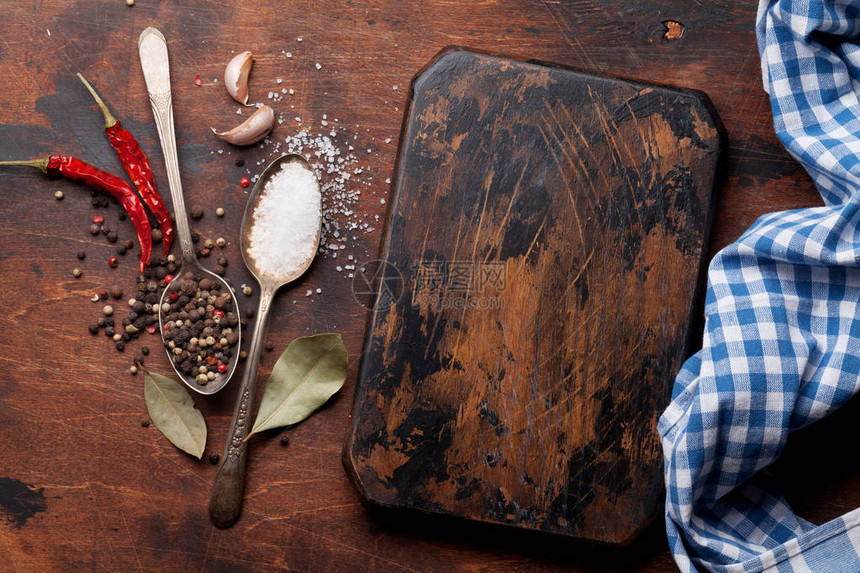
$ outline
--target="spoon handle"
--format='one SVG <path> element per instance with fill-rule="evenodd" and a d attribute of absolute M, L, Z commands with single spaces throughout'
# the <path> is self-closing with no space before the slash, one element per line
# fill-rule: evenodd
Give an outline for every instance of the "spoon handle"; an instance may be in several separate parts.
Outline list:
<path fill-rule="evenodd" d="M 169 64 L 166 40 L 160 31 L 150 26 L 139 35 L 139 56 L 165 161 L 172 202 L 176 218 L 176 225 L 183 263 L 196 261 L 185 207 L 178 162 L 173 114 Z"/>
<path fill-rule="evenodd" d="M 232 526 L 240 515 L 243 492 L 247 450 L 246 438 L 251 428 L 249 416 L 254 400 L 262 343 L 270 305 L 276 290 L 263 285 L 257 315 L 257 320 L 253 331 L 245 369 L 221 464 L 215 478 L 209 504 L 210 521 L 217 527 L 222 529 Z"/>

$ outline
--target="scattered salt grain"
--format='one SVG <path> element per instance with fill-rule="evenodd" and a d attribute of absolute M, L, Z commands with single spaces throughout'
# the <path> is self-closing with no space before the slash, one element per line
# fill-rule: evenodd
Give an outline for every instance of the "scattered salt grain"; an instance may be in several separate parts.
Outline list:
<path fill-rule="evenodd" d="M 312 290 L 307 290 L 305 296 L 309 297 L 310 296 L 314 293 L 313 292 Z"/>
<path fill-rule="evenodd" d="M 291 52 L 286 52 L 286 57 L 288 58 L 292 58 L 293 56 Z"/>
<path fill-rule="evenodd" d="M 281 84 L 283 81 L 283 79 L 281 78 L 277 78 L 276 81 L 277 84 Z"/>
<path fill-rule="evenodd" d="M 315 66 L 317 70 L 320 70 L 322 67 L 320 63 L 316 63 Z"/>
<path fill-rule="evenodd" d="M 281 277 L 294 275 L 309 258 L 313 257 L 320 226 L 321 198 L 315 175 L 296 162 L 286 162 L 276 174 L 264 185 L 253 219 L 249 236 L 248 254 L 255 263 L 259 274 Z"/>

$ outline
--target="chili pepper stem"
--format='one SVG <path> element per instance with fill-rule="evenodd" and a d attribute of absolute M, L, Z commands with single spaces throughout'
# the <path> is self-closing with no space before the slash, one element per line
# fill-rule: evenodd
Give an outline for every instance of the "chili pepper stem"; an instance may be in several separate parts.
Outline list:
<path fill-rule="evenodd" d="M 115 125 L 118 121 L 112 114 L 95 90 L 81 73 L 77 73 L 77 76 L 94 98 L 104 116 L 105 124 L 106 129 Z"/>
<path fill-rule="evenodd" d="M 18 161 L 0 161 L 0 166 L 18 166 L 33 167 L 38 169 L 44 173 L 47 173 L 47 169 L 48 159 L 47 158 L 43 159 L 34 160 Z"/>

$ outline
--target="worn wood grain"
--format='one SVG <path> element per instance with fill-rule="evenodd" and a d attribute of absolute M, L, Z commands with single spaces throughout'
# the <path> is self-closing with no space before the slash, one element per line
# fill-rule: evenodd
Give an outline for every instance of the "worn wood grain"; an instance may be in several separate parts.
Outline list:
<path fill-rule="evenodd" d="M 268 436 L 252 441 L 243 517 L 233 529 L 220 532 L 209 527 L 205 508 L 215 467 L 183 456 L 141 421 L 145 416 L 141 378 L 124 374 L 138 345 L 121 355 L 85 331 L 98 308 L 88 301 L 94 290 L 113 283 L 134 284 L 131 264 L 110 271 L 103 263 L 111 248 L 88 235 L 89 195 L 78 187 L 20 171 L 0 172 L 0 437 L 4 446 L 0 470 L 0 569 L 15 571 L 121 570 L 416 571 L 601 571 L 607 569 L 670 571 L 673 563 L 658 523 L 637 552 L 622 559 L 579 545 L 546 543 L 450 526 L 426 527 L 412 519 L 389 519 L 369 513 L 341 465 L 340 456 L 368 312 L 353 299 L 351 284 L 329 260 L 315 266 L 295 290 L 278 299 L 268 335 L 277 349 L 263 357 L 261 376 L 267 375 L 279 351 L 298 335 L 335 330 L 342 332 L 353 366 L 345 388 L 329 407 L 291 431 L 289 447 Z M 296 93 L 279 105 L 290 119 L 275 130 L 277 138 L 299 131 L 294 116 L 318 130 L 322 115 L 337 117 L 357 140 L 371 184 L 362 189 L 360 213 L 385 218 L 389 188 L 410 78 L 443 47 L 451 44 L 706 91 L 727 128 L 728 142 L 710 253 L 732 241 L 762 213 L 821 203 L 812 183 L 774 138 L 767 97 L 762 91 L 753 27 L 755 4 L 735 1 L 703 3 L 683 0 L 438 2 L 352 1 L 287 2 L 176 0 L 138 0 L 131 9 L 121 0 L 5 3 L 0 42 L 0 157 L 29 158 L 56 152 L 72 153 L 116 173 L 122 171 L 104 137 L 98 113 L 73 75 L 80 71 L 92 81 L 149 153 L 161 188 L 166 186 L 159 146 L 136 57 L 136 37 L 149 24 L 161 28 L 170 41 L 180 159 L 187 202 L 228 209 L 223 221 L 208 213 L 196 226 L 204 235 L 230 238 L 228 276 L 237 284 L 249 282 L 235 245 L 245 195 L 235 182 L 246 172 L 232 163 L 242 156 L 253 175 L 268 149 L 229 150 L 218 145 L 208 128 L 230 126 L 239 116 L 217 79 L 233 51 L 251 49 L 258 57 L 251 80 L 253 97 L 264 101 L 279 77 Z M 825 489 L 803 492 L 802 505 L 817 519 L 855 507 L 858 480 L 834 478 Z M 235 395 L 229 391 L 199 403 L 209 425 L 208 451 L 221 451 Z M 376 259 L 382 234 L 377 230 L 358 238 L 353 255 Z M 665 19 L 684 25 L 679 40 L 665 40 Z M 146 365 L 156 371 L 168 372 L 167 358 L 154 351 Z M 108 216 L 123 237 L 131 236 L 130 222 L 118 222 L 114 206 Z M 322 297 L 303 297 L 307 289 L 323 288 Z M 69 273 L 78 264 L 85 274 L 76 282 Z M 857 470 L 840 466 L 833 470 L 851 478 Z M 67 195 L 60 204 L 51 197 L 58 188 Z M 74 256 L 80 248 L 89 254 L 82 264 Z M 803 468 L 801 454 L 788 470 Z"/>
<path fill-rule="evenodd" d="M 615 545 L 629 544 L 657 514 L 662 502 L 662 460 L 656 421 L 667 404 L 674 375 L 687 355 L 703 251 L 708 236 L 720 140 L 718 125 L 705 95 L 458 50 L 442 53 L 415 80 L 395 178 L 383 259 L 388 277 L 381 283 L 358 375 L 352 429 L 344 456 L 364 495 L 373 503 L 537 530 Z"/>

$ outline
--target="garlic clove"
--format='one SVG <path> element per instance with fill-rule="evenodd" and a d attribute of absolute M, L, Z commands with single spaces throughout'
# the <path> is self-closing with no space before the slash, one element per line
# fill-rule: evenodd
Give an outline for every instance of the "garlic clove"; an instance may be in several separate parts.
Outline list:
<path fill-rule="evenodd" d="M 247 105 L 248 97 L 248 79 L 253 61 L 252 53 L 249 51 L 244 51 L 233 58 L 228 64 L 225 69 L 224 80 L 226 88 L 231 97 L 243 105 Z"/>
<path fill-rule="evenodd" d="M 274 127 L 275 119 L 274 113 L 271 107 L 263 105 L 243 123 L 229 131 L 219 132 L 212 128 L 212 130 L 217 136 L 231 144 L 239 146 L 250 145 L 259 141 L 265 137 Z"/>

